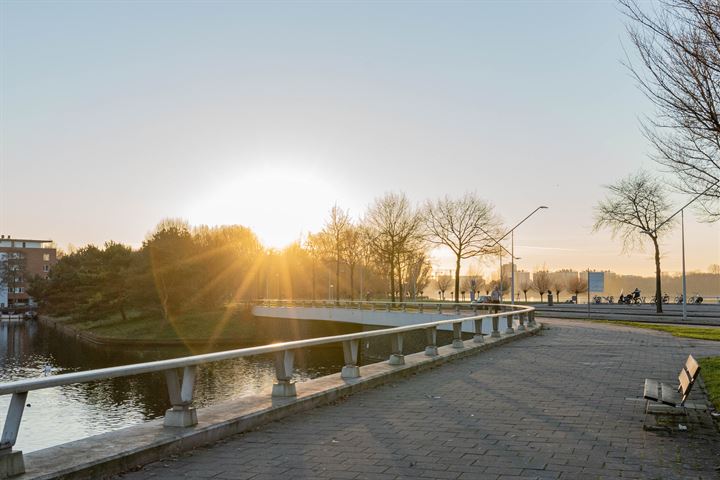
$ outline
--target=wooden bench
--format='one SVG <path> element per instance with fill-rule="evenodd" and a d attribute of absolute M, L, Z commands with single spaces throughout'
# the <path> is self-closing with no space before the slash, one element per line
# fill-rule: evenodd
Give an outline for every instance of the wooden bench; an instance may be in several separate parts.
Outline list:
<path fill-rule="evenodd" d="M 671 407 L 684 409 L 686 401 L 695 382 L 699 376 L 700 366 L 696 360 L 690 354 L 685 364 L 678 376 L 679 384 L 664 383 L 653 379 L 645 379 L 643 398 L 647 400 L 646 405 L 646 414 L 654 412 L 649 412 L 650 402 L 654 402 Z M 667 414 L 667 408 L 662 412 Z"/>

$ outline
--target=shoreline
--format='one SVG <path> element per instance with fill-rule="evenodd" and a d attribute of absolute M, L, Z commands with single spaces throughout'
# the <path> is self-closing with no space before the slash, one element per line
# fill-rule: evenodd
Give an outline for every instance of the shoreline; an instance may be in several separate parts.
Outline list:
<path fill-rule="evenodd" d="M 71 337 L 90 345 L 97 346 L 113 346 L 120 347 L 124 346 L 173 347 L 195 346 L 200 347 L 225 346 L 241 346 L 241 348 L 254 345 L 254 342 L 250 342 L 246 339 L 223 339 L 219 340 L 205 339 L 193 339 L 189 340 L 175 339 L 168 339 L 158 340 L 108 337 L 99 335 L 68 325 L 61 321 L 53 317 L 45 315 L 40 315 L 37 320 L 39 325 L 51 328 L 57 331 L 63 335 Z"/>

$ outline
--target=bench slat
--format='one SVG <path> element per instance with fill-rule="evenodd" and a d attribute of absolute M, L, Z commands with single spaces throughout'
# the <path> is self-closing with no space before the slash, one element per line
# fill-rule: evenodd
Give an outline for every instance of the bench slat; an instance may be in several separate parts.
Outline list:
<path fill-rule="evenodd" d="M 656 380 L 652 379 L 645 379 L 643 398 L 655 401 L 658 401 L 660 394 L 660 382 Z"/>
<path fill-rule="evenodd" d="M 678 377 L 680 383 L 679 386 L 678 391 L 682 397 L 687 395 L 692 385 L 692 381 L 687 371 L 684 368 L 680 373 Z"/>
<path fill-rule="evenodd" d="M 692 355 L 689 355 L 685 367 L 689 374 L 691 379 L 691 383 L 694 383 L 698 375 L 700 370 L 700 366 L 698 362 L 694 358 Z"/>
<path fill-rule="evenodd" d="M 681 398 L 678 394 L 676 387 L 661 382 L 660 387 L 660 396 L 659 401 L 665 404 L 676 407 L 681 402 Z"/>

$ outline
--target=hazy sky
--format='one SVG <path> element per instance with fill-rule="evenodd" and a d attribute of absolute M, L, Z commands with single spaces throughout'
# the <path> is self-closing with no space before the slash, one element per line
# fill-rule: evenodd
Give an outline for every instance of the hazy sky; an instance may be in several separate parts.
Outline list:
<path fill-rule="evenodd" d="M 593 209 L 606 186 L 642 166 L 657 170 L 638 126 L 638 117 L 653 110 L 621 63 L 627 43 L 622 15 L 614 2 L 470 2 L 456 3 L 366 2 L 43 2 L 3 0 L 1 8 L 1 81 L 0 232 L 17 236 L 53 238 L 61 247 L 114 240 L 138 246 L 161 217 L 183 217 L 195 224 L 239 223 L 252 227 L 267 245 L 283 246 L 309 231 L 319 230 L 333 202 L 360 216 L 373 199 L 390 190 L 402 190 L 416 201 L 473 191 L 492 201 L 508 224 L 512 224 L 541 204 L 550 206 L 516 231 L 516 250 L 521 268 L 530 270 L 544 263 L 551 268 L 590 268 L 649 274 L 654 270 L 649 251 L 626 256 L 608 234 L 591 234 Z M 687 268 L 706 270 L 711 263 L 720 263 L 720 225 L 700 224 L 691 217 L 686 223 Z M 665 239 L 665 270 L 680 271 L 678 234 Z"/>

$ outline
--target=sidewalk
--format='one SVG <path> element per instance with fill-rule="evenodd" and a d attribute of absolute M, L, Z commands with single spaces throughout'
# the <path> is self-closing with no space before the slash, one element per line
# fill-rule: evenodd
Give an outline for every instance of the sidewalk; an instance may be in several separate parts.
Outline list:
<path fill-rule="evenodd" d="M 541 334 L 421 373 L 407 380 L 357 394 L 340 403 L 300 414 L 192 453 L 158 462 L 120 477 L 124 480 L 194 478 L 238 479 L 315 478 L 374 479 L 426 478 L 501 479 L 519 478 L 564 479 L 629 478 L 660 479 L 718 478 L 720 436 L 710 422 L 673 434 L 643 431 L 642 380 L 647 376 L 673 380 L 689 352 L 697 357 L 720 355 L 720 343 L 672 337 L 667 334 L 612 325 L 563 320 L 543 320 L 549 328 Z M 697 386 L 690 400 L 704 402 L 705 391 Z"/>

